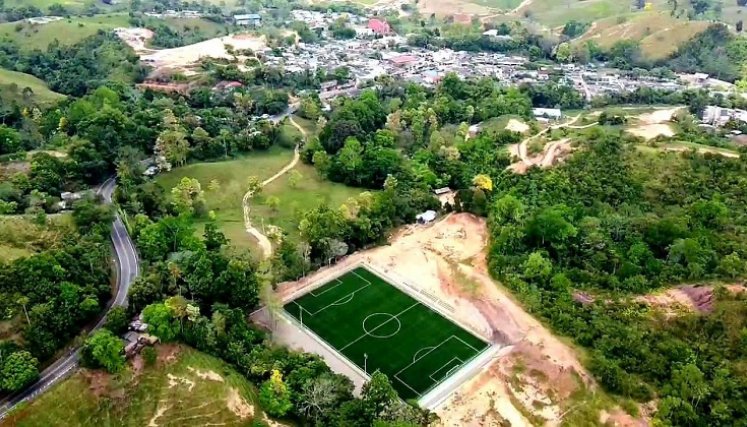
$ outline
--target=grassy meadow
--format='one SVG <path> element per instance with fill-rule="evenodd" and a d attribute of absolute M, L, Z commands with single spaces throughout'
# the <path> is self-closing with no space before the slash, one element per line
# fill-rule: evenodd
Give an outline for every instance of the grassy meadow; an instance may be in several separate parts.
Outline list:
<path fill-rule="evenodd" d="M 268 420 L 257 405 L 257 393 L 255 387 L 228 365 L 220 360 L 187 347 L 170 345 L 158 347 L 159 359 L 154 366 L 148 367 L 138 360 L 137 367 L 129 365 L 124 372 L 118 375 L 82 370 L 54 387 L 4 420 L 2 425 L 37 427 L 57 425 L 71 426 L 198 426 L 213 425 L 236 426 L 251 425 L 254 420 Z"/>
<path fill-rule="evenodd" d="M 20 104 L 28 104 L 26 103 L 45 105 L 53 104 L 65 98 L 65 96 L 50 90 L 45 82 L 29 74 L 22 73 L 0 68 L 0 99 L 4 102 L 11 103 L 14 101 Z M 23 91 L 26 87 L 30 88 L 32 92 L 28 98 L 24 97 Z"/>
<path fill-rule="evenodd" d="M 246 191 L 249 177 L 255 176 L 262 180 L 269 178 L 292 160 L 293 154 L 290 150 L 274 147 L 269 150 L 255 152 L 243 157 L 226 161 L 197 163 L 178 168 L 159 176 L 156 180 L 168 191 L 176 185 L 182 177 L 196 178 L 200 182 L 205 193 L 207 208 L 215 212 L 219 223 L 223 231 L 234 246 L 250 249 L 256 248 L 255 243 L 246 233 L 243 220 L 242 198 Z M 209 183 L 214 180 L 219 183 L 219 188 L 215 190 L 208 190 Z M 202 223 L 198 223 L 198 233 L 202 234 Z"/>
<path fill-rule="evenodd" d="M 73 230 L 72 218 L 70 214 L 48 215 L 46 225 L 38 225 L 25 216 L 16 215 L 8 216 L 0 216 L 0 260 L 9 261 L 31 255 L 41 250 L 56 246 L 65 236 L 70 234 Z"/>
<path fill-rule="evenodd" d="M 110 14 L 108 15 L 98 15 L 91 17 L 74 17 L 44 24 L 33 24 L 25 22 L 12 22 L 0 24 L 0 39 L 8 39 L 16 43 L 24 50 L 31 50 L 36 49 L 45 50 L 50 43 L 57 39 L 62 45 L 69 45 L 95 34 L 100 30 L 108 31 L 118 27 L 127 27 L 129 18 L 127 14 Z"/>
<path fill-rule="evenodd" d="M 260 195 L 256 197 L 251 206 L 251 215 L 254 225 L 274 225 L 280 227 L 288 233 L 290 239 L 297 239 L 301 212 L 318 206 L 325 203 L 334 208 L 338 207 L 351 197 L 358 196 L 363 190 L 328 181 L 320 177 L 312 166 L 300 163 L 293 169 L 301 174 L 302 178 L 295 188 L 290 185 L 292 170 L 265 187 Z M 274 210 L 268 206 L 267 201 L 272 197 L 276 197 L 279 201 L 278 207 Z"/>
<path fill-rule="evenodd" d="M 233 246 L 253 250 L 258 246 L 246 232 L 243 216 L 242 199 L 246 191 L 248 178 L 252 176 L 265 180 L 291 162 L 293 156 L 292 151 L 274 147 L 264 152 L 256 152 L 242 158 L 219 162 L 196 163 L 175 169 L 158 177 L 157 181 L 168 191 L 175 186 L 182 177 L 196 178 L 200 182 L 205 193 L 207 209 L 215 212 L 217 220 L 222 230 Z M 302 178 L 294 188 L 289 182 L 292 171 L 288 172 L 263 188 L 262 192 L 250 201 L 252 222 L 261 229 L 262 225 L 276 225 L 287 231 L 292 238 L 296 237 L 300 211 L 317 206 L 321 203 L 327 203 L 331 206 L 339 206 L 350 197 L 358 195 L 362 190 L 330 182 L 319 177 L 313 167 L 299 162 L 293 170 L 301 174 Z M 279 203 L 275 210 L 268 205 L 268 200 L 272 197 L 278 197 Z M 202 235 L 205 221 L 197 220 L 197 234 Z M 212 190 L 208 188 L 212 180 L 217 180 L 220 188 Z"/>
<path fill-rule="evenodd" d="M 541 23 L 546 26 L 552 28 L 560 27 L 572 19 L 583 22 L 592 22 L 603 19 L 628 14 L 631 10 L 631 2 L 615 0 L 588 0 L 584 1 L 572 0 L 533 0 L 527 8 L 523 9 L 523 13 L 528 14 L 530 18 Z M 653 10 L 666 10 L 666 0 L 652 0 Z"/>
<path fill-rule="evenodd" d="M 653 11 L 649 12 L 639 12 L 623 14 L 599 20 L 581 37 L 575 40 L 576 44 L 593 41 L 603 48 L 608 49 L 617 42 L 623 40 L 632 40 L 641 42 L 641 50 L 646 58 L 654 60 L 666 58 L 676 50 L 678 46 L 685 42 L 706 29 L 709 23 L 702 21 L 689 21 L 672 17 L 669 13 L 662 11 Z"/>

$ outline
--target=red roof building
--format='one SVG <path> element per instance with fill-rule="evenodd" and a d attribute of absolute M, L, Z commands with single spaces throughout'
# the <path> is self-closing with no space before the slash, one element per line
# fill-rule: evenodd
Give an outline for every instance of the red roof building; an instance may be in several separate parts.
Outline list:
<path fill-rule="evenodd" d="M 368 23 L 368 28 L 372 30 L 375 34 L 385 35 L 391 33 L 391 28 L 388 22 L 378 19 L 370 19 Z"/>
<path fill-rule="evenodd" d="M 392 64 L 398 66 L 404 66 L 413 64 L 419 61 L 420 59 L 419 57 L 412 55 L 401 55 L 388 59 Z"/>
<path fill-rule="evenodd" d="M 472 15 L 467 14 L 463 13 L 453 14 L 453 22 L 456 23 L 466 25 L 470 25 L 472 22 Z"/>

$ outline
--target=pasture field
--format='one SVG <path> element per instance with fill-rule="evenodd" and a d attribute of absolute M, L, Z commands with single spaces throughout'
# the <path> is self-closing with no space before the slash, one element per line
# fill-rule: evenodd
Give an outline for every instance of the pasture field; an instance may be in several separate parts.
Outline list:
<path fill-rule="evenodd" d="M 313 167 L 299 162 L 292 170 L 277 179 L 263 188 L 262 193 L 254 198 L 251 203 L 251 216 L 253 224 L 261 228 L 261 224 L 268 225 L 272 224 L 279 227 L 287 232 L 290 239 L 295 240 L 299 237 L 298 230 L 300 211 L 314 208 L 324 203 L 335 209 L 345 202 L 348 198 L 358 196 L 363 190 L 332 182 L 320 177 Z M 293 171 L 300 173 L 302 177 L 294 188 L 291 184 Z M 267 202 L 270 197 L 276 197 L 279 201 L 277 208 L 271 208 Z"/>
<path fill-rule="evenodd" d="M 483 6 L 496 9 L 505 10 L 512 10 L 517 7 L 521 4 L 522 0 L 471 0 L 470 2 Z"/>
<path fill-rule="evenodd" d="M 378 370 L 388 376 L 394 387 L 403 399 L 419 398 L 444 380 L 487 348 L 488 344 L 400 290 L 370 270 L 360 266 L 288 303 L 283 307 L 287 312 L 333 347 L 350 361 L 369 374 Z"/>
<path fill-rule="evenodd" d="M 15 101 L 20 104 L 33 103 L 43 105 L 53 104 L 56 102 L 65 98 L 65 96 L 49 89 L 45 82 L 29 74 L 9 70 L 0 68 L 0 99 L 5 102 L 9 102 Z M 32 92 L 27 100 L 22 91 L 26 87 L 30 88 Z"/>
<path fill-rule="evenodd" d="M 571 20 L 576 20 L 582 22 L 592 22 L 607 18 L 626 14 L 631 11 L 631 2 L 616 0 L 587 0 L 583 1 L 573 0 L 533 0 L 530 4 L 521 10 L 522 14 L 528 13 L 530 18 L 552 28 L 561 27 Z M 666 10 L 666 0 L 652 0 L 653 10 Z"/>
<path fill-rule="evenodd" d="M 11 261 L 17 258 L 29 256 L 42 250 L 56 247 L 67 236 L 74 232 L 74 226 L 72 222 L 72 216 L 67 213 L 48 216 L 46 225 L 39 225 L 32 222 L 30 218 L 19 215 L 0 215 L 0 261 Z"/>
<path fill-rule="evenodd" d="M 5 8 L 15 8 L 27 6 L 33 6 L 39 8 L 42 12 L 46 13 L 49 7 L 55 4 L 62 5 L 68 12 L 78 12 L 83 10 L 88 5 L 94 3 L 89 0 L 4 0 Z M 115 5 L 111 5 L 101 2 L 94 2 L 97 8 L 103 11 L 109 11 L 126 9 L 126 5 L 119 3 Z M 128 1 L 122 3 L 130 3 Z"/>
<path fill-rule="evenodd" d="M 255 175 L 261 180 L 267 179 L 292 160 L 292 151 L 276 147 L 272 148 L 266 151 L 258 151 L 240 158 L 218 162 L 205 162 L 192 164 L 178 168 L 158 176 L 156 180 L 168 191 L 176 185 L 182 177 L 196 178 L 200 182 L 205 194 L 207 209 L 216 212 L 216 219 L 222 230 L 233 246 L 243 248 L 252 249 L 256 247 L 255 243 L 246 232 L 243 219 L 242 199 L 247 187 L 248 178 Z M 219 188 L 211 191 L 208 187 L 212 180 L 218 181 Z M 201 237 L 204 223 L 197 222 L 197 231 Z M 253 202 L 253 209 L 257 202 Z"/>
<path fill-rule="evenodd" d="M 665 59 L 677 51 L 678 47 L 707 29 L 710 23 L 705 21 L 688 21 L 686 22 L 681 22 L 675 26 L 664 28 L 646 37 L 641 40 L 641 51 L 646 58 L 654 60 Z"/>
<path fill-rule="evenodd" d="M 182 346 L 161 347 L 158 362 L 152 367 L 145 366 L 129 367 L 121 374 L 113 376 L 101 372 L 81 371 L 55 386 L 32 402 L 4 420 L 2 425 L 23 426 L 197 426 L 213 425 L 234 426 L 252 425 L 253 421 L 268 421 L 257 405 L 257 395 L 254 386 L 227 364 L 213 357 Z M 176 354 L 167 357 L 165 349 L 177 350 Z"/>
<path fill-rule="evenodd" d="M 91 17 L 74 17 L 44 24 L 33 24 L 25 22 L 12 22 L 0 24 L 0 39 L 8 39 L 15 42 L 24 50 L 31 50 L 36 49 L 45 50 L 52 41 L 57 40 L 63 45 L 69 45 L 95 34 L 100 30 L 108 31 L 118 27 L 127 27 L 129 18 L 127 14 L 110 14 L 108 15 L 98 15 Z"/>
<path fill-rule="evenodd" d="M 607 18 L 596 21 L 586 33 L 575 41 L 576 44 L 593 41 L 603 48 L 608 49 L 617 42 L 623 40 L 641 41 L 641 50 L 645 57 L 653 60 L 666 58 L 676 50 L 680 45 L 706 29 L 709 23 L 704 21 L 689 21 L 672 17 L 669 13 L 652 11 L 653 12 L 635 12 Z"/>
<path fill-rule="evenodd" d="M 100 30 L 109 31 L 119 27 L 129 27 L 129 16 L 125 13 L 111 13 L 106 15 L 84 16 L 77 16 L 43 24 L 34 24 L 26 22 L 12 22 L 0 24 L 0 39 L 8 39 L 15 42 L 24 50 L 40 49 L 44 51 L 52 41 L 57 40 L 63 45 L 73 44 L 95 34 Z M 220 36 L 225 34 L 225 26 L 205 19 L 172 18 L 158 19 L 153 18 L 147 21 L 147 25 L 165 25 L 177 32 L 184 32 L 185 28 L 196 29 L 207 38 Z"/>

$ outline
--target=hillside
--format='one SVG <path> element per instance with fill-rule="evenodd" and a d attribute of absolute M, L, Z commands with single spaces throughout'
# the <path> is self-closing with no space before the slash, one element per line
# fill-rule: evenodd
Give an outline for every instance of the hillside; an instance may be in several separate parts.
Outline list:
<path fill-rule="evenodd" d="M 631 2 L 616 0 L 530 0 L 520 9 L 519 13 L 550 28 L 560 27 L 570 20 L 575 20 L 583 22 L 592 22 L 629 13 L 631 9 Z M 666 0 L 652 0 L 653 10 L 665 9 Z"/>
<path fill-rule="evenodd" d="M 669 13 L 653 11 L 650 12 L 628 13 L 602 19 L 594 22 L 583 36 L 575 40 L 574 44 L 579 44 L 592 41 L 605 49 L 612 47 L 616 42 L 624 40 L 640 41 L 642 52 L 647 59 L 663 59 L 675 51 L 678 46 L 687 41 L 707 28 L 709 23 L 702 21 L 689 21 L 672 17 Z"/>
<path fill-rule="evenodd" d="M 0 40 L 7 39 L 17 43 L 23 50 L 31 50 L 36 49 L 45 50 L 50 43 L 57 39 L 62 45 L 70 45 L 95 34 L 100 30 L 109 31 L 119 27 L 131 27 L 129 16 L 125 13 L 113 13 L 105 15 L 96 15 L 91 17 L 79 16 L 43 24 L 36 24 L 25 22 L 10 22 L 0 24 Z M 223 33 L 223 25 L 204 19 L 165 18 L 167 19 L 148 19 L 143 22 L 148 26 L 165 26 L 172 32 L 182 37 L 187 36 L 200 37 L 200 40 L 218 35 Z"/>
<path fill-rule="evenodd" d="M 90 17 L 76 17 L 43 24 L 35 24 L 24 22 L 12 22 L 0 24 L 0 39 L 6 38 L 16 43 L 24 50 L 31 50 L 35 49 L 46 50 L 47 46 L 56 39 L 62 44 L 66 45 L 73 44 L 85 38 L 95 34 L 100 30 L 110 30 L 114 28 L 127 25 L 128 18 L 126 14 L 112 14 L 110 15 L 101 15 Z"/>
<path fill-rule="evenodd" d="M 99 371 L 81 370 L 46 393 L 29 405 L 17 411 L 0 425 L 7 426 L 81 426 L 104 425 L 131 426 L 193 426 L 216 425 L 247 425 L 254 420 L 268 420 L 255 406 L 257 398 L 255 388 L 244 378 L 223 362 L 215 358 L 183 346 L 164 345 L 158 347 L 158 359 L 154 366 L 147 366 L 139 355 L 132 366 L 116 377 Z M 75 396 L 75 404 L 71 404 L 71 396 Z"/>
<path fill-rule="evenodd" d="M 60 100 L 65 98 L 65 96 L 50 90 L 45 82 L 31 75 L 0 68 L 0 100 L 7 103 L 11 103 L 15 101 L 21 104 L 52 104 Z M 26 88 L 30 88 L 31 92 L 25 91 Z"/>

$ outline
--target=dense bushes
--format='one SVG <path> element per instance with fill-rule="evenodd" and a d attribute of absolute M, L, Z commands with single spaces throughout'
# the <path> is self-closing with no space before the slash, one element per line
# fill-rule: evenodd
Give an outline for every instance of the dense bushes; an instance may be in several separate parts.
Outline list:
<path fill-rule="evenodd" d="M 112 216 L 108 209 L 97 209 L 92 201 L 82 201 L 77 204 L 73 217 L 77 227 L 67 231 L 67 236 L 60 242 L 33 255 L 10 262 L 0 261 L 0 310 L 6 319 L 14 317 L 21 320 L 22 347 L 10 340 L 0 343 L 0 370 L 9 370 L 1 381 L 9 381 L 0 385 L 4 391 L 16 391 L 36 379 L 35 372 L 38 360 L 46 360 L 78 333 L 81 327 L 94 319 L 105 305 L 111 294 L 110 275 L 110 251 L 108 239 Z"/>
<path fill-rule="evenodd" d="M 734 373 L 743 354 L 741 333 L 747 324 L 747 307 L 744 298 L 724 292 L 717 293 L 713 315 L 686 314 L 669 319 L 652 312 L 643 304 L 630 302 L 626 295 L 648 292 L 663 285 L 703 279 L 741 277 L 747 272 L 747 241 L 742 237 L 746 225 L 741 213 L 747 206 L 747 198 L 738 189 L 746 167 L 742 161 L 707 155 L 649 157 L 637 153 L 616 135 L 593 132 L 583 151 L 562 166 L 550 171 L 532 171 L 526 177 L 504 176 L 498 182 L 496 196 L 490 208 L 491 242 L 489 256 L 490 269 L 517 293 L 530 310 L 547 319 L 556 330 L 593 350 L 588 367 L 609 391 L 645 402 L 657 396 L 663 400 L 657 417 L 669 425 L 712 425 L 744 418 L 747 408 L 740 396 L 747 390 L 747 382 Z M 580 291 L 587 295 L 577 301 Z"/>

